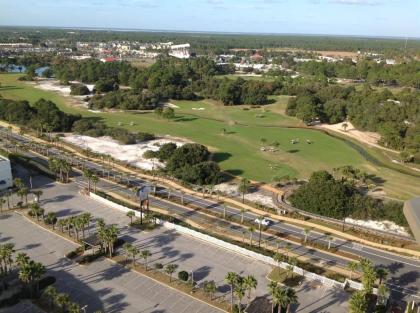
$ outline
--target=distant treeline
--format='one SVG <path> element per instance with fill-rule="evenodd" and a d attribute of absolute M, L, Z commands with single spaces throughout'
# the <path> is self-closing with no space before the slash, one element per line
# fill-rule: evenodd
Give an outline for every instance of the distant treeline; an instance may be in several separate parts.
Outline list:
<path fill-rule="evenodd" d="M 75 61 L 64 59 L 56 59 L 53 64 L 53 70 L 56 77 L 65 84 L 70 80 L 78 80 L 85 83 L 95 83 L 95 91 L 100 92 L 114 91 L 104 95 L 97 95 L 91 99 L 90 106 L 96 108 L 145 109 L 154 109 L 162 99 L 175 99 L 194 100 L 202 96 L 222 101 L 226 105 L 251 104 L 267 104 L 269 91 L 262 82 L 253 81 L 220 79 L 215 78 L 216 75 L 230 74 L 235 70 L 229 65 L 218 65 L 213 61 L 206 58 L 199 58 L 188 60 L 181 60 L 165 58 L 159 60 L 150 67 L 141 69 L 136 68 L 125 62 L 103 63 L 95 60 Z M 132 90 L 116 90 L 112 88 L 107 89 L 97 87 L 115 84 L 129 85 Z"/>
<path fill-rule="evenodd" d="M 137 140 L 142 141 L 150 140 L 155 138 L 153 134 L 145 133 L 132 133 L 125 129 L 121 128 L 108 127 L 101 121 L 97 119 L 87 118 L 83 118 L 79 115 L 68 114 L 61 111 L 52 101 L 41 99 L 31 105 L 26 101 L 18 101 L 0 98 L 0 119 L 23 127 L 27 129 L 33 129 L 39 133 L 64 132 L 68 132 L 72 131 L 76 133 L 94 137 L 109 136 L 123 144 L 134 144 Z"/>
<path fill-rule="evenodd" d="M 61 45 L 75 45 L 77 41 L 102 42 L 114 40 L 126 40 L 144 42 L 166 42 L 171 41 L 175 44 L 189 42 L 198 53 L 222 53 L 235 48 L 255 49 L 276 48 L 296 48 L 310 50 L 355 51 L 359 49 L 365 51 L 375 50 L 384 52 L 389 51 L 401 51 L 415 52 L 420 49 L 420 40 L 412 39 L 407 40 L 407 49 L 405 39 L 356 37 L 334 36 L 288 35 L 236 34 L 189 33 L 165 32 L 120 31 L 102 30 L 58 29 L 44 28 L 14 27 L 0 27 L 0 42 L 19 42 L 21 37 L 28 38 L 29 43 L 42 44 L 49 39 L 59 39 Z"/>
<path fill-rule="evenodd" d="M 377 85 L 406 86 L 420 89 L 420 61 L 414 61 L 393 65 L 388 65 L 384 62 L 378 63 L 375 61 L 364 60 L 354 64 L 351 59 L 347 59 L 341 62 L 320 62 L 312 61 L 299 63 L 295 68 L 296 70 L 305 74 L 325 76 L 331 78 L 333 77 L 360 80 L 364 80 L 372 84 Z"/>

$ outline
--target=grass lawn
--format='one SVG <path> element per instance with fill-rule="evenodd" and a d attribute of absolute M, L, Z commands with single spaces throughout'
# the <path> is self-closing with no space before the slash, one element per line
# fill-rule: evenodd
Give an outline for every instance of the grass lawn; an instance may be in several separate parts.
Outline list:
<path fill-rule="evenodd" d="M 289 175 L 293 177 L 307 178 L 313 171 L 323 169 L 329 170 L 342 165 L 352 165 L 374 173 L 386 180 L 384 188 L 392 192 L 391 196 L 407 198 L 414 194 L 420 194 L 419 179 L 390 170 L 379 168 L 365 160 L 357 151 L 342 141 L 315 130 L 294 128 L 288 128 L 301 125 L 297 119 L 283 115 L 288 96 L 273 97 L 276 103 L 252 109 L 247 106 L 226 107 L 209 100 L 199 101 L 172 101 L 176 106 L 176 119 L 169 121 L 158 118 L 153 112 L 112 112 L 94 113 L 81 108 L 68 106 L 68 99 L 57 93 L 38 89 L 29 83 L 17 81 L 19 75 L 11 74 L 0 74 L 1 87 L 0 92 L 5 98 L 24 99 L 33 102 L 42 97 L 52 100 L 64 111 L 71 113 L 79 113 L 85 116 L 102 118 L 108 125 L 116 127 L 121 122 L 122 126 L 132 131 L 148 131 L 160 135 L 184 137 L 207 146 L 214 152 L 214 157 L 223 169 L 233 174 L 268 183 L 276 176 Z M 266 139 L 265 147 L 276 140 L 279 144 L 277 152 L 261 151 L 261 137 Z M 300 143 L 292 144 L 290 140 L 299 138 Z M 392 177 L 392 185 L 388 184 Z M 410 187 L 404 188 L 405 183 Z M 135 123 L 132 127 L 129 122 Z"/>
<path fill-rule="evenodd" d="M 269 279 L 276 282 L 283 284 L 289 287 L 295 287 L 299 285 L 304 279 L 304 277 L 296 274 L 297 273 L 288 273 L 288 271 L 278 267 L 274 267 L 272 271 L 269 273 L 268 278 Z"/>

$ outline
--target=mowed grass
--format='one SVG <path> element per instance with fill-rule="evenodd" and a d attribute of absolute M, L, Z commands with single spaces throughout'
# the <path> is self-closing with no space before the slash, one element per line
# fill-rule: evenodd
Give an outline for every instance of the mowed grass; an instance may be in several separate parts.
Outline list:
<path fill-rule="evenodd" d="M 161 135 L 181 137 L 206 145 L 214 152 L 214 158 L 224 170 L 236 175 L 263 182 L 271 182 L 275 176 L 288 175 L 292 177 L 307 178 L 314 171 L 323 169 L 328 170 L 343 165 L 352 165 L 374 173 L 386 180 L 384 187 L 391 197 L 407 198 L 420 193 L 420 185 L 417 178 L 376 167 L 368 162 L 355 150 L 342 141 L 315 130 L 295 128 L 288 128 L 301 125 L 300 120 L 283 115 L 288 96 L 274 97 L 275 103 L 265 106 L 252 109 L 247 106 L 226 107 L 210 100 L 198 101 L 171 101 L 175 106 L 176 118 L 169 121 L 158 117 L 152 112 L 108 112 L 94 113 L 82 108 L 68 105 L 69 99 L 55 92 L 40 90 L 29 83 L 17 81 L 18 75 L 0 74 L 1 85 L 0 92 L 5 98 L 24 99 L 33 102 L 42 97 L 53 101 L 64 111 L 70 113 L 78 113 L 84 116 L 103 119 L 110 126 L 119 127 L 119 123 L 131 131 L 146 131 Z M 266 139 L 266 146 L 275 141 L 279 142 L 278 152 L 261 151 L 261 137 Z M 291 144 L 292 139 L 299 139 L 299 143 Z"/>

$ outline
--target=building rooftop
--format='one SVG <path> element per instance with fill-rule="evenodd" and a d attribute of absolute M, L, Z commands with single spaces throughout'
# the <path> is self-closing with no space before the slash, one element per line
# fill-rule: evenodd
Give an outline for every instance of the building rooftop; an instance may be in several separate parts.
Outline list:
<path fill-rule="evenodd" d="M 404 208 L 403 211 L 411 230 L 416 240 L 420 243 L 420 197 L 418 197 L 406 201 L 404 204 Z"/>

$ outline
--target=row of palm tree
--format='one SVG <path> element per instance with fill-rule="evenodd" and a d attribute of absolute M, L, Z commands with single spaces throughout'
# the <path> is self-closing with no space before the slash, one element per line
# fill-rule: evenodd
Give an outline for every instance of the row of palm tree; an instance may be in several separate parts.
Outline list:
<path fill-rule="evenodd" d="M 108 253 L 110 258 L 112 258 L 114 251 L 114 243 L 117 241 L 118 237 L 118 232 L 119 232 L 118 228 L 114 225 L 112 225 L 108 227 L 106 227 L 104 222 L 101 218 L 97 222 L 97 231 L 99 238 L 101 242 L 101 249 L 102 251 L 105 246 L 105 253 Z"/>
<path fill-rule="evenodd" d="M 76 240 L 79 241 L 79 235 L 81 230 L 82 232 L 82 239 L 86 238 L 85 237 L 85 231 L 88 226 L 89 226 L 91 218 L 91 214 L 89 213 L 84 213 L 82 214 L 77 216 L 73 216 L 65 218 L 59 219 L 56 223 L 60 230 L 60 231 L 64 233 L 64 228 L 67 228 L 68 236 L 71 237 L 71 233 L 73 229 Z M 52 224 L 53 228 L 54 230 L 54 224 Z"/>
<path fill-rule="evenodd" d="M 50 170 L 54 173 L 55 173 L 57 177 L 60 182 L 67 183 L 69 180 L 69 174 L 71 170 L 71 165 L 67 160 L 59 158 L 54 157 L 50 157 L 48 161 L 48 165 Z"/>
<path fill-rule="evenodd" d="M 95 175 L 93 171 L 89 169 L 84 169 L 83 172 L 83 176 L 87 179 L 88 183 L 88 191 L 89 193 L 92 189 L 91 186 L 93 182 L 94 188 L 94 192 L 96 192 L 96 186 L 99 181 L 99 177 Z"/>
<path fill-rule="evenodd" d="M 63 313 L 67 311 L 69 313 L 81 313 L 82 309 L 80 305 L 76 303 L 71 301 L 69 295 L 65 293 L 59 293 L 55 287 L 51 285 L 44 290 L 43 295 L 48 301 L 50 309 L 60 308 Z M 98 313 L 101 311 L 97 311 L 94 313 Z"/>
<path fill-rule="evenodd" d="M 364 258 L 357 262 L 351 262 L 348 266 L 352 271 L 358 269 L 362 270 L 362 281 L 363 289 L 354 293 L 349 302 L 350 313 L 359 313 L 366 312 L 368 305 L 371 294 L 372 295 L 374 286 L 376 281 L 379 280 L 378 295 L 379 298 L 387 298 L 389 294 L 389 290 L 384 283 L 388 275 L 388 271 L 383 268 L 374 268 L 373 264 L 369 259 Z"/>
<path fill-rule="evenodd" d="M 238 302 L 237 303 L 238 313 L 242 312 L 242 300 L 246 294 L 247 296 L 247 305 L 249 305 L 251 298 L 251 293 L 253 289 L 256 289 L 258 282 L 254 276 L 250 275 L 243 277 L 238 274 L 234 272 L 228 272 L 225 277 L 225 282 L 229 285 L 230 289 L 231 299 L 231 313 L 233 310 L 234 294 L 236 297 Z"/>
<path fill-rule="evenodd" d="M 19 277 L 22 282 L 29 288 L 32 299 L 33 295 L 33 291 L 34 287 L 37 295 L 39 291 L 39 282 L 42 277 L 45 273 L 45 268 L 43 264 L 32 260 L 25 253 L 21 252 L 16 257 L 15 261 L 19 268 Z"/>
<path fill-rule="evenodd" d="M 13 263 L 13 258 L 12 258 L 14 251 L 14 245 L 10 243 L 6 243 L 8 244 L 4 244 L 0 245 L 0 276 L 6 274 L 12 269 Z"/>
<path fill-rule="evenodd" d="M 132 264 L 135 265 L 137 255 L 140 255 L 141 258 L 144 259 L 144 263 L 146 271 L 148 270 L 148 261 L 152 254 L 149 250 L 144 250 L 140 251 L 137 247 L 127 242 L 123 244 L 123 248 L 125 253 L 126 259 L 126 263 L 128 263 L 128 258 L 131 257 L 132 259 Z"/>
<path fill-rule="evenodd" d="M 278 313 L 281 313 L 283 308 L 286 308 L 286 313 L 289 313 L 292 304 L 298 304 L 298 298 L 295 290 L 289 287 L 280 285 L 276 282 L 270 282 L 268 289 L 269 293 L 272 298 L 272 313 L 276 305 L 278 309 Z"/>

